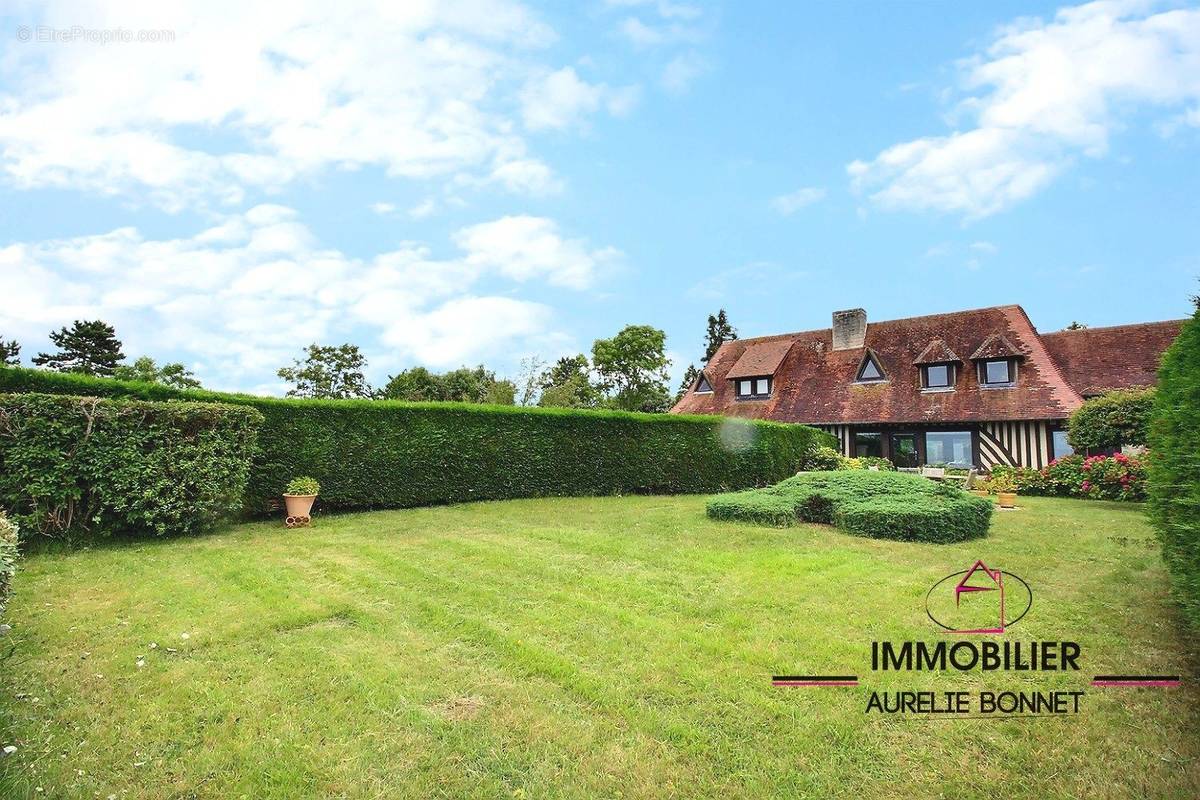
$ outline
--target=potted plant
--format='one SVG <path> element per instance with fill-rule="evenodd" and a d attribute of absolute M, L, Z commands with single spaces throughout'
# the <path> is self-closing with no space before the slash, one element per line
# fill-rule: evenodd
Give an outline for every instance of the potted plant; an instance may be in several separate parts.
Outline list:
<path fill-rule="evenodd" d="M 292 526 L 309 522 L 311 509 L 319 492 L 320 487 L 318 481 L 311 477 L 305 476 L 293 478 L 288 484 L 284 493 L 284 497 L 287 513 L 287 525 Z"/>
<path fill-rule="evenodd" d="M 988 482 L 989 490 L 997 495 L 997 502 L 1001 508 L 1011 509 L 1016 507 L 1017 489 L 1015 481 L 1011 475 L 1003 473 L 993 476 Z"/>

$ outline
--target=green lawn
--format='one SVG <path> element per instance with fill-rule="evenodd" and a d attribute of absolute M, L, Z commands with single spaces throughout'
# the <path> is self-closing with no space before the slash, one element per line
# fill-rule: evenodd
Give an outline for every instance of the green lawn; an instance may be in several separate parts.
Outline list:
<path fill-rule="evenodd" d="M 309 530 L 287 531 L 278 523 L 242 525 L 211 536 L 31 555 L 23 565 L 8 615 L 17 654 L 0 663 L 0 743 L 19 747 L 0 762 L 2 797 L 754 797 L 1200 797 L 1200 695 L 1194 682 L 1177 689 L 1090 689 L 1090 675 L 1119 672 L 1195 674 L 1193 646 L 1166 600 L 1167 583 L 1152 534 L 1135 505 L 1023 498 L 1024 510 L 997 514 L 990 539 L 955 545 L 921 545 L 855 538 L 818 525 L 781 530 L 706 520 L 702 496 L 512 501 L 322 518 Z M 1083 648 L 1080 674 L 872 674 L 869 661 L 871 639 L 939 639 L 922 606 L 929 585 L 978 558 L 1022 576 L 1034 589 L 1034 608 L 1008 638 L 1076 640 Z M 1080 715 L 1050 719 L 909 721 L 864 714 L 870 689 L 1045 689 L 1088 689 Z M 863 681 L 855 688 L 774 688 L 772 673 L 854 673 Z"/>

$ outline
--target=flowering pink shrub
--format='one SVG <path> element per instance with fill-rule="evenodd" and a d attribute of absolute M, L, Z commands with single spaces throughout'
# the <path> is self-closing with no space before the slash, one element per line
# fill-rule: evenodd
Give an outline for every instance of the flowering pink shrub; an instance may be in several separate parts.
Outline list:
<path fill-rule="evenodd" d="M 1141 501 L 1146 497 L 1146 474 L 1145 457 L 1118 455 L 1110 456 L 1090 456 L 1072 455 L 1056 459 L 1043 469 L 999 467 L 992 469 L 992 475 L 1006 474 L 1011 476 L 1020 494 L 1031 495 L 1057 496 L 1130 501 Z"/>
<path fill-rule="evenodd" d="M 1141 501 L 1146 498 L 1146 470 L 1144 458 L 1126 455 L 1118 453 L 1112 456 L 1094 456 L 1084 459 L 1082 466 L 1084 477 L 1080 486 L 1082 496 L 1101 499 Z"/>

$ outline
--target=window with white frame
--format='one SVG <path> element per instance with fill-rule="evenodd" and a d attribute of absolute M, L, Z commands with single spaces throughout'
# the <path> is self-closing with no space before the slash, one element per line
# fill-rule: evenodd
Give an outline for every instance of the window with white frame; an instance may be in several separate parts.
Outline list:
<path fill-rule="evenodd" d="M 735 391 L 737 399 L 762 399 L 770 396 L 773 388 L 773 378 L 769 376 L 757 376 L 748 378 L 740 378 L 735 380 Z"/>

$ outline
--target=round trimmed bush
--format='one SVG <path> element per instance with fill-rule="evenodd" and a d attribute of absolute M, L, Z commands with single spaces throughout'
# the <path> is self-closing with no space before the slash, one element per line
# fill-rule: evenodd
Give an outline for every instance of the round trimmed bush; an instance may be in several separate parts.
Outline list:
<path fill-rule="evenodd" d="M 990 500 L 974 496 L 954 486 L 905 473 L 838 470 L 803 473 L 766 488 L 716 496 L 710 499 L 706 510 L 710 517 L 782 526 L 803 522 L 831 524 L 848 532 L 874 538 L 940 543 L 956 542 L 986 536 L 994 506 Z"/>

